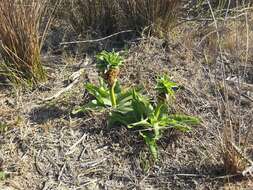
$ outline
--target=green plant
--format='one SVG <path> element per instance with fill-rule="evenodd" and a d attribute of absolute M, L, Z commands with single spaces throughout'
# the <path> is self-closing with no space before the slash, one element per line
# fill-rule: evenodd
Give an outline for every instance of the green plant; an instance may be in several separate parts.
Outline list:
<path fill-rule="evenodd" d="M 97 66 L 100 70 L 101 71 L 105 73 L 109 71 L 111 69 L 117 69 L 123 64 L 123 60 L 121 56 L 117 53 L 114 51 L 111 52 L 103 51 L 96 56 L 98 61 Z"/>
<path fill-rule="evenodd" d="M 157 79 L 157 84 L 155 88 L 156 89 L 158 93 L 158 97 L 162 100 L 168 99 L 168 96 L 174 98 L 175 98 L 175 91 L 179 88 L 177 84 L 178 83 L 176 83 L 172 81 L 171 80 L 167 75 L 163 75 Z"/>
<path fill-rule="evenodd" d="M 127 90 L 122 90 L 118 82 L 116 82 L 115 87 L 115 91 L 113 91 L 115 98 L 115 102 L 111 102 L 114 101 L 111 97 L 111 92 L 108 86 L 102 78 L 99 78 L 99 85 L 97 86 L 93 84 L 89 83 L 84 86 L 87 91 L 94 99 L 87 104 L 78 108 L 77 108 L 71 113 L 76 114 L 81 112 L 94 111 L 102 111 L 107 108 L 111 109 L 115 107 L 113 105 L 114 103 L 118 110 L 121 110 L 121 112 L 125 112 L 129 111 L 131 103 L 128 101 L 132 99 L 132 95 L 131 91 Z"/>
<path fill-rule="evenodd" d="M 148 146 L 151 153 L 154 159 L 158 160 L 158 152 L 157 141 L 162 137 L 163 131 L 170 128 L 174 128 L 184 132 L 191 130 L 190 125 L 194 125 L 199 123 L 199 118 L 183 115 L 170 113 L 167 98 L 160 98 L 157 103 L 153 103 L 145 96 L 141 94 L 139 89 L 122 90 L 117 80 L 119 68 L 123 63 L 123 59 L 115 51 L 109 52 L 104 51 L 97 55 L 97 67 L 104 78 L 99 78 L 99 86 L 89 83 L 85 85 L 85 88 L 94 99 L 87 104 L 73 111 L 74 115 L 79 112 L 94 111 L 100 111 L 110 107 L 110 110 L 108 126 L 111 127 L 117 124 L 124 125 L 131 129 L 138 129 L 145 142 Z M 169 96 L 174 98 L 174 91 L 179 87 L 176 83 L 171 81 L 169 77 L 165 75 L 163 75 L 157 79 L 156 89 L 161 97 L 165 97 Z"/>
<path fill-rule="evenodd" d="M 115 109 L 117 106 L 117 110 L 126 111 L 129 109 L 130 102 L 132 95 L 131 90 L 122 90 L 117 79 L 119 72 L 119 68 L 123 63 L 123 58 L 119 54 L 114 51 L 111 52 L 103 51 L 96 56 L 97 60 L 97 67 L 103 77 L 103 78 L 99 77 L 99 85 L 97 86 L 91 83 L 86 83 L 85 88 L 90 95 L 95 98 L 86 105 L 76 109 L 71 113 L 75 114 L 80 112 L 84 112 L 93 110 L 98 111 L 104 110 L 106 108 L 111 108 Z"/>
<path fill-rule="evenodd" d="M 143 138 L 149 149 L 154 159 L 157 160 L 158 158 L 158 154 L 157 141 L 161 138 L 164 131 L 170 128 L 174 128 L 184 132 L 191 130 L 190 125 L 194 125 L 199 123 L 199 118 L 184 115 L 174 114 L 170 114 L 168 106 L 164 103 L 160 103 L 157 105 L 152 105 L 148 99 L 148 98 L 133 90 L 132 98 L 131 102 L 132 110 L 126 113 L 123 113 L 117 110 L 112 113 L 109 124 L 113 125 L 117 123 L 125 125 L 131 129 L 138 129 L 140 134 Z"/>
<path fill-rule="evenodd" d="M 0 181 L 2 181 L 6 179 L 6 173 L 4 171 L 0 171 Z"/>
<path fill-rule="evenodd" d="M 141 168 L 144 173 L 148 173 L 148 172 L 152 166 L 152 162 L 153 164 L 152 160 L 148 159 L 149 156 L 147 152 L 143 151 L 141 151 L 139 155 L 139 159 L 140 165 Z"/>
<path fill-rule="evenodd" d="M 6 124 L 0 122 L 0 133 L 3 133 L 7 131 L 8 127 Z"/>

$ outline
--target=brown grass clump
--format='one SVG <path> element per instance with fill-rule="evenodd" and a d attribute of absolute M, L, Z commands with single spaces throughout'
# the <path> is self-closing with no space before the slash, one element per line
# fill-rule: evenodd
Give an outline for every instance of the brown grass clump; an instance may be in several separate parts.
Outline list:
<path fill-rule="evenodd" d="M 175 21 L 178 10 L 178 8 L 182 1 L 180 0 L 109 0 L 96 0 L 92 1 L 72 0 L 63 0 L 61 6 L 60 10 L 58 12 L 58 16 L 69 23 L 77 34 L 103 36 L 111 34 L 120 30 L 129 29 L 133 29 L 137 31 L 137 32 L 141 32 L 148 27 L 155 31 L 155 34 L 158 34 L 162 32 L 166 32 Z M 53 0 L 50 2 L 54 2 Z"/>
<path fill-rule="evenodd" d="M 178 61 L 178 57 L 182 59 L 185 67 L 193 71 L 188 74 L 194 76 L 194 80 L 186 80 L 184 85 L 191 89 L 196 88 L 193 93 L 199 93 L 196 97 L 202 101 L 207 101 L 211 109 L 206 113 L 208 117 L 200 111 L 199 115 L 209 121 L 210 125 L 213 129 L 208 128 L 207 131 L 212 133 L 208 134 L 208 138 L 213 135 L 215 140 L 210 143 L 206 143 L 208 157 L 213 158 L 214 165 L 223 165 L 222 175 L 226 176 L 233 176 L 237 179 L 241 176 L 251 176 L 246 174 L 252 163 L 252 112 L 252 94 L 253 88 L 252 71 L 252 44 L 253 34 L 250 28 L 252 24 L 252 7 L 241 8 L 243 2 L 233 9 L 218 9 L 216 4 L 205 9 L 208 10 L 212 9 L 213 15 L 206 16 L 201 26 L 194 21 L 184 23 L 172 30 L 170 38 L 172 42 L 179 46 L 175 52 L 179 54 L 172 53 L 172 63 Z M 176 79 L 183 78 L 184 74 L 180 71 L 176 70 Z M 225 15 L 227 10 L 227 14 L 226 19 L 215 13 L 219 12 Z M 194 108 L 196 105 L 196 100 L 192 99 Z M 190 106 L 185 108 L 189 109 Z"/>
<path fill-rule="evenodd" d="M 225 125 L 223 133 L 223 152 L 222 152 L 224 168 L 226 173 L 231 174 L 235 174 L 240 173 L 246 168 L 248 163 L 245 160 L 244 155 L 243 157 L 243 152 L 239 149 L 235 143 L 235 138 L 234 129 L 231 128 L 233 127 L 226 127 Z"/>
<path fill-rule="evenodd" d="M 116 30 L 117 18 L 118 11 L 116 1 L 114 0 L 95 0 L 91 1 L 75 0 L 63 0 L 59 11 L 58 16 L 62 18 L 68 22 L 73 28 L 76 33 L 84 35 L 88 32 L 91 34 L 95 34 L 106 35 L 111 33 Z"/>
<path fill-rule="evenodd" d="M 43 69 L 41 63 L 40 58 L 41 42 L 39 32 L 39 28 L 42 15 L 45 9 L 46 1 L 44 0 L 37 1 L 35 0 L 5 0 L 0 2 L 0 23 L 1 53 L 3 57 L 4 62 L 0 64 L 0 73 L 7 77 L 11 82 L 18 84 L 23 83 L 31 85 L 43 80 L 46 78 L 45 73 Z"/>
<path fill-rule="evenodd" d="M 144 28 L 148 26 L 148 27 L 153 26 L 153 29 L 156 29 L 162 31 L 166 31 L 171 24 L 175 20 L 177 13 L 178 8 L 181 2 L 181 0 L 140 0 L 119 0 L 119 4 L 121 9 L 122 9 L 124 16 L 126 19 L 127 25 L 131 26 L 132 27 L 138 31 L 142 31 Z"/>

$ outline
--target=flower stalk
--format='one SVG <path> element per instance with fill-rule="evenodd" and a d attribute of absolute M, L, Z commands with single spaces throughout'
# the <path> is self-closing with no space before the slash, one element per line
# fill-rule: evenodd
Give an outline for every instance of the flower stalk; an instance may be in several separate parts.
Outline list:
<path fill-rule="evenodd" d="M 116 101 L 115 90 L 116 82 L 115 80 L 113 84 L 110 88 L 110 96 L 113 109 L 114 107 L 115 109 L 117 104 Z"/>
<path fill-rule="evenodd" d="M 103 73 L 103 77 L 107 83 L 109 87 L 111 103 L 112 108 L 116 108 L 117 104 L 115 92 L 115 87 L 117 82 L 117 78 L 119 74 L 119 67 L 123 64 L 123 60 L 122 57 L 119 56 L 119 54 L 113 51 L 111 52 L 102 51 L 101 53 L 97 55 L 97 59 L 98 61 L 97 66 L 99 70 Z"/>

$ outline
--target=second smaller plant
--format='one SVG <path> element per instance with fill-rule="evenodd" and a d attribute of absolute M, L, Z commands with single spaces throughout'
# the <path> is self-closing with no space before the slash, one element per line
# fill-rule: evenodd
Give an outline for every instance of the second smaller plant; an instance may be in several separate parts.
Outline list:
<path fill-rule="evenodd" d="M 165 74 L 157 80 L 157 88 L 159 98 L 157 103 L 153 103 L 145 96 L 140 93 L 133 90 L 132 94 L 133 92 L 131 103 L 131 108 L 129 112 L 123 113 L 116 109 L 110 116 L 109 124 L 112 125 L 116 124 L 116 123 L 124 125 L 131 129 L 137 129 L 140 135 L 144 140 L 148 147 L 155 161 L 158 159 L 158 149 L 157 142 L 163 135 L 164 131 L 170 128 L 173 128 L 183 132 L 191 131 L 190 125 L 196 125 L 200 122 L 198 118 L 181 114 L 175 114 L 171 113 L 168 103 L 172 103 L 166 100 L 170 97 L 176 98 L 174 96 L 174 91 L 179 88 L 175 83 L 170 80 Z"/>

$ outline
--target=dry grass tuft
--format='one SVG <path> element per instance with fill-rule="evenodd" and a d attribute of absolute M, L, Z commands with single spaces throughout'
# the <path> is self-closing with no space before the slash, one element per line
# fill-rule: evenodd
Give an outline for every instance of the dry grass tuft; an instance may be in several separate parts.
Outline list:
<path fill-rule="evenodd" d="M 6 76 L 10 80 L 14 83 L 19 84 L 24 82 L 26 84 L 34 84 L 45 79 L 46 78 L 45 73 L 42 67 L 40 59 L 40 55 L 41 45 L 42 41 L 40 40 L 39 29 L 40 23 L 46 4 L 45 0 L 40 1 L 32 0 L 5 0 L 0 2 L 0 21 L 1 25 L 0 29 L 1 47 L 1 53 L 5 62 L 0 63 L 0 73 Z"/>
<path fill-rule="evenodd" d="M 224 128 L 223 135 L 223 152 L 222 152 L 224 168 L 226 173 L 229 174 L 237 174 L 243 172 L 243 171 L 247 166 L 248 163 L 244 160 L 243 154 L 239 148 L 238 148 L 234 142 L 235 142 L 235 137 L 234 130 L 230 127 L 225 126 Z"/>
<path fill-rule="evenodd" d="M 175 21 L 178 10 L 178 8 L 182 1 L 180 0 L 109 0 L 106 1 L 104 0 L 84 1 L 80 0 L 63 0 L 60 11 L 58 16 L 62 18 L 69 23 L 77 34 L 102 36 L 111 34 L 120 30 L 129 29 L 133 29 L 139 32 L 143 32 L 143 29 L 150 28 L 158 34 L 162 31 L 166 32 Z"/>
<path fill-rule="evenodd" d="M 240 176 L 251 165 L 253 159 L 252 154 L 247 151 L 252 149 L 252 99 L 253 86 L 252 69 L 252 44 L 253 34 L 250 28 L 253 20 L 252 7 L 246 7 L 242 8 L 242 3 L 228 10 L 225 9 L 219 10 L 216 5 L 208 7 L 212 10 L 213 16 L 210 20 L 210 15 L 203 18 L 202 26 L 196 25 L 195 21 L 182 24 L 170 37 L 174 43 L 176 42 L 181 45 L 174 50 L 183 61 L 187 67 L 194 75 L 195 81 L 188 80 L 185 85 L 190 89 L 195 85 L 194 93 L 199 93 L 195 98 L 207 103 L 204 107 L 211 110 L 207 111 L 208 118 L 201 111 L 198 115 L 208 120 L 213 129 L 208 128 L 209 137 L 213 135 L 214 141 L 205 145 L 208 151 L 208 155 L 216 162 L 215 165 L 223 164 L 224 173 L 222 175 Z M 227 13 L 226 19 L 215 13 L 221 12 L 223 15 Z M 178 58 L 174 57 L 176 53 L 170 53 L 174 56 L 172 62 L 176 62 Z M 183 74 L 177 71 L 178 75 L 177 79 L 182 78 Z M 196 100 L 192 100 L 195 104 L 192 105 L 196 107 Z M 201 100 L 202 96 L 206 98 Z M 209 108 L 206 107 L 208 103 Z M 214 147 L 207 147 L 210 145 Z"/>
<path fill-rule="evenodd" d="M 123 11 L 124 17 L 126 17 L 127 26 L 128 25 L 134 28 L 138 31 L 141 31 L 146 27 L 154 26 L 157 30 L 166 30 L 175 19 L 176 18 L 177 10 L 182 0 L 139 0 L 119 0 L 119 3 L 120 7 Z"/>
<path fill-rule="evenodd" d="M 90 35 L 95 34 L 106 35 L 111 33 L 115 31 L 117 26 L 117 19 L 118 12 L 117 5 L 115 0 L 95 0 L 91 1 L 75 0 L 63 0 L 59 11 L 58 16 L 62 18 L 68 22 L 78 34 L 86 35 L 88 32 Z"/>

